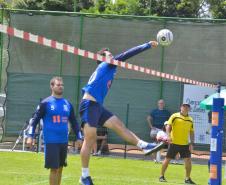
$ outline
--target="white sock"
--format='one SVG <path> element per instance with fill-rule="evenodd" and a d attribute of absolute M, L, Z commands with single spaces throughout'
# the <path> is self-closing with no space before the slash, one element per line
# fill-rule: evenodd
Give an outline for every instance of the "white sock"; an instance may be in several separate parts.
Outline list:
<path fill-rule="evenodd" d="M 142 140 L 139 140 L 137 144 L 137 148 L 138 147 L 141 149 L 145 148 L 148 144 L 148 143 Z"/>
<path fill-rule="evenodd" d="M 89 168 L 82 168 L 82 177 L 85 178 L 89 176 Z"/>

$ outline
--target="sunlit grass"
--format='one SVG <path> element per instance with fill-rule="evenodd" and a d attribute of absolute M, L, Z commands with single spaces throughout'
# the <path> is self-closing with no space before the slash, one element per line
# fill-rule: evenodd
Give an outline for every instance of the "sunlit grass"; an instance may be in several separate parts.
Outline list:
<path fill-rule="evenodd" d="M 158 180 L 161 164 L 156 164 L 147 160 L 137 160 L 116 158 L 104 157 L 91 157 L 90 172 L 95 184 L 96 185 L 149 185 L 166 184 L 168 185 L 183 184 L 184 180 L 184 165 L 170 165 L 167 171 L 166 176 L 168 183 L 160 183 Z M 48 170 L 44 169 L 44 158 L 43 154 L 31 153 L 4 152 L 0 152 L 1 167 L 0 172 L 0 185 L 47 185 L 49 172 Z M 80 155 L 68 155 L 68 167 L 64 168 L 62 181 L 62 185 L 77 185 L 81 172 Z M 208 178 L 208 172 L 207 165 L 193 165 L 192 178 L 197 184 L 203 185 L 207 184 Z M 226 184 L 226 179 L 223 178 L 222 184 Z"/>

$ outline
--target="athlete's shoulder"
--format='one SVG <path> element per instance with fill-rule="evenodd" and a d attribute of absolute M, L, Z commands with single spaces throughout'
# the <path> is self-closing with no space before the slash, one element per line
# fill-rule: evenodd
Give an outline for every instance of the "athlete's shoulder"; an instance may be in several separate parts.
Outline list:
<path fill-rule="evenodd" d="M 173 117 L 175 118 L 176 117 L 181 117 L 181 116 L 180 112 L 175 112 L 177 113 L 174 113 L 170 116 Z"/>
<path fill-rule="evenodd" d="M 44 98 L 41 102 L 41 104 L 44 104 L 48 102 L 53 101 L 53 96 L 51 96 Z"/>
<path fill-rule="evenodd" d="M 72 104 L 68 99 L 64 98 L 62 98 L 62 100 L 65 104 L 72 105 Z"/>

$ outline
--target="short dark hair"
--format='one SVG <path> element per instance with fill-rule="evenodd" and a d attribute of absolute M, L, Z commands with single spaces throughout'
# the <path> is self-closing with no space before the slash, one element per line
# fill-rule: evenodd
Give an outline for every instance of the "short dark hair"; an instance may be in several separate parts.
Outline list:
<path fill-rule="evenodd" d="M 103 56 L 106 56 L 105 51 L 109 51 L 109 48 L 103 48 L 96 53 Z M 97 61 L 98 66 L 101 62 L 102 64 L 102 61 L 97 60 Z"/>

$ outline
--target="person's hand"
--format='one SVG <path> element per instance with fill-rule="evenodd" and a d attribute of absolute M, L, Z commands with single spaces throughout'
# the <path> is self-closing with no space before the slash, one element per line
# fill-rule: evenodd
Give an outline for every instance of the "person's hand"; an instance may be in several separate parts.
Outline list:
<path fill-rule="evenodd" d="M 32 148 L 33 140 L 33 138 L 29 137 L 28 136 L 26 143 L 29 148 Z"/>
<path fill-rule="evenodd" d="M 156 48 L 158 46 L 158 42 L 156 41 L 150 41 L 149 43 L 151 44 L 152 48 Z"/>
<path fill-rule="evenodd" d="M 167 141 L 168 144 L 172 143 L 172 139 L 168 134 Z"/>
<path fill-rule="evenodd" d="M 78 147 L 81 148 L 83 143 L 83 141 L 81 140 L 77 140 Z"/>

